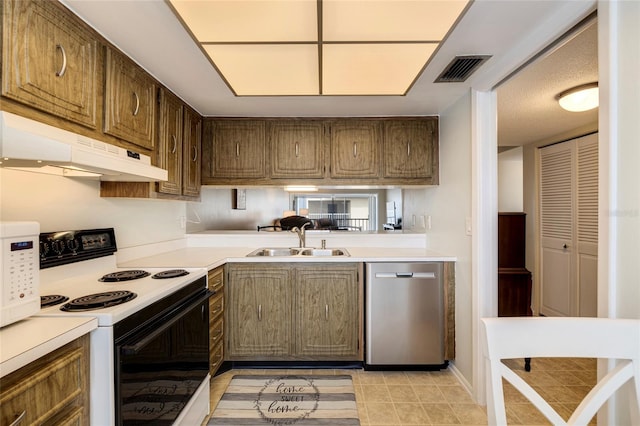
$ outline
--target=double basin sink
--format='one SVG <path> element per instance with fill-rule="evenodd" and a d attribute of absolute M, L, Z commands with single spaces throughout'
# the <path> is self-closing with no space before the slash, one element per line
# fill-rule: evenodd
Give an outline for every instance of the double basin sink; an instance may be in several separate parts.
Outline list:
<path fill-rule="evenodd" d="M 341 257 L 350 256 L 346 249 L 338 248 L 329 249 L 315 248 L 260 248 L 248 254 L 247 257 L 288 257 L 301 256 L 318 257 L 322 256 L 335 257 Z"/>

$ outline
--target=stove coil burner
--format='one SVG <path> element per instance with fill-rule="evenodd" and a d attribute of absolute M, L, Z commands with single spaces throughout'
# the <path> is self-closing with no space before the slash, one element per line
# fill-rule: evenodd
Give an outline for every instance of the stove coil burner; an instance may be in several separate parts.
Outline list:
<path fill-rule="evenodd" d="M 70 299 L 66 296 L 60 295 L 45 295 L 40 297 L 41 303 L 41 308 L 57 305 L 61 303 L 65 302 Z"/>
<path fill-rule="evenodd" d="M 113 292 L 108 292 L 92 294 L 74 299 L 62 306 L 60 310 L 68 312 L 73 312 L 95 310 L 117 305 L 127 302 L 137 297 L 137 294 L 127 291 L 111 291 Z"/>
<path fill-rule="evenodd" d="M 146 277 L 150 275 L 148 272 L 141 270 L 124 270 L 106 274 L 97 281 L 106 282 L 114 282 L 127 281 L 134 280 Z"/>
<path fill-rule="evenodd" d="M 172 269 L 174 270 L 169 270 L 160 272 L 153 275 L 152 278 L 157 279 L 166 279 L 179 277 L 184 276 L 189 274 L 189 272 L 183 269 Z"/>

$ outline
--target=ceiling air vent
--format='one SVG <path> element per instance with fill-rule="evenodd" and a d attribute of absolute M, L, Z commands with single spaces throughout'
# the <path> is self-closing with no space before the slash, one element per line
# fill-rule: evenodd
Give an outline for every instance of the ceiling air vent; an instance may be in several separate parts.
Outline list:
<path fill-rule="evenodd" d="M 456 56 L 438 77 L 434 82 L 438 83 L 439 82 L 449 83 L 454 82 L 463 82 L 483 63 L 491 57 L 490 55 L 470 55 L 466 56 Z"/>

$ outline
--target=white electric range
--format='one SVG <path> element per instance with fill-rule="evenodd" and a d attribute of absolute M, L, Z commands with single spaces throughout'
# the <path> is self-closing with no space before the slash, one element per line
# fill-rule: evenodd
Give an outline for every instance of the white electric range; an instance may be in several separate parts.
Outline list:
<path fill-rule="evenodd" d="M 117 268 L 115 256 L 116 246 L 114 229 L 54 232 L 40 234 L 40 293 L 43 305 L 52 302 L 52 306 L 42 306 L 38 316 L 91 316 L 97 318 L 99 327 L 90 334 L 91 354 L 90 358 L 91 425 L 98 426 L 135 424 L 140 425 L 183 425 L 200 424 L 209 411 L 208 336 L 208 299 L 212 294 L 207 288 L 207 272 L 205 268 L 170 269 L 166 268 Z"/>

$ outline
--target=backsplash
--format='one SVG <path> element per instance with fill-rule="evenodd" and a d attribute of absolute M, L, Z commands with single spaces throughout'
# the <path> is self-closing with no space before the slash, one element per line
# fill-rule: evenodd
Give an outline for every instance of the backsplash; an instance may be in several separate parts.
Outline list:
<path fill-rule="evenodd" d="M 118 248 L 124 248 L 183 238 L 184 234 L 180 218 L 184 216 L 184 202 L 153 200 L 101 198 L 99 194 L 100 184 L 98 180 L 70 178 L 16 170 L 0 169 L 0 219 L 4 221 L 36 221 L 40 223 L 42 232 L 112 227 L 115 229 Z"/>

